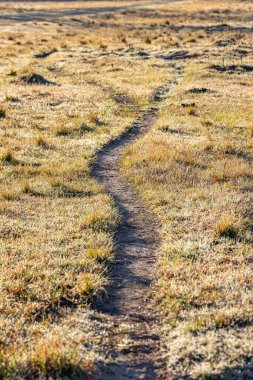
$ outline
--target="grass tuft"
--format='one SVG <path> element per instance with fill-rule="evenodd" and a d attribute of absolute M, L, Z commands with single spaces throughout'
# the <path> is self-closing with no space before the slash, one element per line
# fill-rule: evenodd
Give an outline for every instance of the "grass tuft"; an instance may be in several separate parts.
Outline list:
<path fill-rule="evenodd" d="M 118 219 L 118 215 L 117 211 L 113 209 L 109 210 L 105 209 L 95 209 L 94 211 L 90 210 L 83 221 L 82 220 L 81 227 L 82 229 L 87 228 L 89 228 L 95 231 L 114 231 L 119 221 Z"/>
<path fill-rule="evenodd" d="M 73 132 L 70 130 L 71 129 L 64 126 L 60 126 L 56 128 L 55 132 L 55 136 L 59 137 L 68 136 Z"/>
<path fill-rule="evenodd" d="M 25 181 L 24 183 L 23 181 L 22 187 L 22 191 L 24 194 L 28 194 L 31 195 L 35 194 L 34 190 L 31 187 L 29 183 Z"/>
<path fill-rule="evenodd" d="M 222 237 L 234 239 L 238 236 L 238 229 L 235 223 L 234 218 L 228 215 L 224 215 L 219 221 L 215 229 L 215 235 L 218 237 Z"/>
<path fill-rule="evenodd" d="M 6 164 L 15 164 L 16 162 L 15 157 L 14 159 L 13 153 L 11 149 L 7 149 L 2 155 L 1 157 L 1 161 Z"/>
<path fill-rule="evenodd" d="M 191 106 L 187 109 L 188 115 L 192 116 L 196 116 L 197 115 L 196 108 Z"/>
<path fill-rule="evenodd" d="M 0 193 L 2 199 L 7 201 L 11 201 L 18 200 L 19 198 L 19 193 L 18 195 L 17 191 L 7 188 L 3 188 Z"/>
<path fill-rule="evenodd" d="M 13 77 L 17 76 L 17 71 L 16 71 L 12 69 L 9 73 L 8 75 Z"/>
<path fill-rule="evenodd" d="M 146 35 L 144 40 L 145 44 L 151 44 L 152 42 L 151 38 L 149 37 L 151 36 Z"/>
<path fill-rule="evenodd" d="M 6 109 L 2 107 L 0 107 L 0 119 L 6 118 L 7 112 L 6 114 Z"/>
<path fill-rule="evenodd" d="M 46 149 L 50 146 L 49 145 L 46 141 L 42 136 L 39 136 L 35 138 L 35 144 L 39 147 Z"/>

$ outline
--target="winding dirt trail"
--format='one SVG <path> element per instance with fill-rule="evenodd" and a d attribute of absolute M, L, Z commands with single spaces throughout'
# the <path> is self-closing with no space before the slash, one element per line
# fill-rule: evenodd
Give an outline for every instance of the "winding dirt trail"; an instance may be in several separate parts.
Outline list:
<path fill-rule="evenodd" d="M 124 150 L 138 137 L 151 128 L 157 119 L 159 108 L 159 103 L 168 96 L 173 86 L 178 83 L 182 75 L 182 68 L 177 68 L 178 75 L 175 81 L 158 89 L 154 96 L 152 105 L 134 124 L 131 129 L 117 140 L 112 142 L 103 150 L 99 153 L 97 161 L 93 169 L 93 176 L 105 185 L 106 189 L 113 197 L 121 215 L 121 224 L 116 235 L 116 258 L 111 271 L 111 283 L 107 289 L 108 299 L 96 305 L 98 311 L 108 315 L 112 322 L 113 327 L 110 336 L 110 342 L 108 346 L 108 364 L 101 369 L 100 379 L 104 380 L 137 379 L 153 380 L 158 379 L 166 379 L 161 353 L 159 331 L 159 317 L 149 293 L 151 284 L 155 274 L 156 258 L 159 241 L 158 226 L 156 219 L 147 209 L 139 197 L 134 191 L 129 183 L 121 176 L 119 168 L 120 158 Z"/>

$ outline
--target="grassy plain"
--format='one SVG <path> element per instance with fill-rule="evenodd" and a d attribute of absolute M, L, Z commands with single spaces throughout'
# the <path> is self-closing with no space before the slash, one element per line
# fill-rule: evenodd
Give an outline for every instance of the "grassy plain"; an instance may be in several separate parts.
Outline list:
<path fill-rule="evenodd" d="M 88 303 L 103 290 L 107 282 L 107 266 L 113 261 L 114 243 L 113 237 L 120 218 L 112 200 L 90 174 L 91 166 L 99 149 L 129 128 L 140 112 L 148 107 L 154 90 L 176 77 L 175 67 L 181 66 L 184 72 L 182 80 L 162 106 L 155 127 L 127 151 L 122 160 L 122 170 L 160 219 L 162 244 L 154 293 L 164 316 L 163 332 L 168 370 L 171 377 L 186 376 L 193 378 L 237 378 L 240 369 L 247 377 L 252 361 L 252 150 L 253 146 L 252 81 L 252 24 L 253 6 L 251 1 L 187 1 L 147 5 L 144 9 L 131 8 L 110 14 L 80 15 L 65 15 L 64 10 L 73 8 L 119 6 L 130 3 L 112 2 L 47 3 L 1 3 L 1 14 L 18 14 L 41 11 L 46 12 L 42 20 L 15 23 L 10 20 L 2 20 L 0 32 L 1 97 L 0 112 L 0 261 L 1 265 L 0 324 L 1 337 L 0 374 L 1 378 L 52 377 L 83 378 L 92 374 L 97 360 L 103 359 L 103 346 L 107 342 L 100 327 L 91 320 Z M 46 18 L 51 11 L 60 11 L 53 21 Z"/>
<path fill-rule="evenodd" d="M 158 216 L 161 224 L 162 245 L 159 260 L 158 278 L 154 291 L 157 301 L 165 315 L 164 342 L 167 348 L 167 359 L 168 373 L 172 376 L 189 376 L 193 378 L 252 378 L 252 279 L 252 185 L 253 181 L 252 162 L 253 143 L 252 127 L 253 117 L 252 108 L 253 102 L 251 90 L 253 79 L 251 27 L 248 23 L 252 14 L 252 4 L 248 2 L 233 2 L 229 8 L 227 2 L 188 2 L 182 11 L 176 10 L 176 19 L 181 20 L 179 28 L 177 20 L 174 29 L 185 30 L 181 23 L 190 24 L 189 29 L 193 31 L 183 41 L 184 48 L 193 58 L 181 63 L 185 72 L 182 80 L 172 93 L 172 97 L 162 104 L 159 118 L 151 131 L 129 148 L 122 159 L 122 170 Z M 239 22 L 245 26 L 241 30 Z"/>
<path fill-rule="evenodd" d="M 61 22 L 33 22 L 4 25 L 1 29 L 0 167 L 1 173 L 0 196 L 1 227 L 0 231 L 1 291 L 0 303 L 1 307 L 1 374 L 3 378 L 46 377 L 82 377 L 92 372 L 98 355 L 92 348 L 97 346 L 99 338 L 87 314 L 89 310 L 87 303 L 98 293 L 102 292 L 107 282 L 106 269 L 113 256 L 113 236 L 119 217 L 113 201 L 90 175 L 90 169 L 97 151 L 105 144 L 131 126 L 140 109 L 145 109 L 154 89 L 168 80 L 170 73 L 164 66 L 156 68 L 157 59 L 147 62 L 138 56 L 126 56 L 120 51 L 127 46 L 119 30 L 94 25 L 94 20 L 84 18 L 84 25 L 68 20 Z M 41 9 L 51 11 L 56 7 L 60 7 L 60 3 L 7 3 L 2 9 L 15 13 L 20 6 L 25 11 Z"/>

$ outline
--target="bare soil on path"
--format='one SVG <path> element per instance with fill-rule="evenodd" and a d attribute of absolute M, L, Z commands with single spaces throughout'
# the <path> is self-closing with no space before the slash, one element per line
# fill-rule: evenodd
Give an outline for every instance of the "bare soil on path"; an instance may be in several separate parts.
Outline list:
<path fill-rule="evenodd" d="M 134 124 L 131 129 L 117 140 L 112 142 L 99 153 L 97 161 L 93 169 L 93 176 L 105 185 L 106 191 L 113 196 L 121 216 L 121 223 L 116 235 L 116 257 L 111 272 L 111 282 L 107 289 L 108 299 L 96 304 L 96 308 L 99 312 L 109 315 L 114 327 L 111 332 L 110 343 L 108 349 L 108 364 L 101 369 L 100 378 L 104 380 L 111 379 L 166 379 L 162 357 L 159 332 L 159 315 L 150 296 L 152 280 L 154 279 L 158 246 L 159 242 L 158 223 L 155 217 L 145 206 L 131 186 L 120 174 L 120 161 L 123 151 L 138 137 L 147 131 L 156 121 L 159 109 L 159 102 L 168 96 L 173 86 L 178 82 L 182 75 L 182 71 L 179 67 L 176 81 L 160 88 L 156 92 L 151 106 Z M 125 344 L 122 344 L 122 335 L 124 335 Z"/>

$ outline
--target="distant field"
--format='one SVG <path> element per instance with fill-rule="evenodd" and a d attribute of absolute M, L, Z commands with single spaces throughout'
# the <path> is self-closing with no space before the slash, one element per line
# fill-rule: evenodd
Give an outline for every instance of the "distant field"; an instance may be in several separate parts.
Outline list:
<path fill-rule="evenodd" d="M 105 296 L 109 278 L 109 270 L 115 259 L 115 238 L 121 217 L 116 203 L 91 173 L 97 154 L 109 142 L 121 136 L 154 102 L 154 91 L 167 84 L 172 85 L 172 93 L 160 102 L 158 117 L 153 127 L 124 152 L 119 170 L 157 217 L 161 242 L 155 279 L 151 292 L 162 318 L 160 327 L 162 354 L 165 358 L 168 378 L 211 379 L 252 379 L 252 310 L 253 216 L 252 212 L 253 108 L 252 88 L 253 82 L 253 3 L 249 1 L 189 1 L 176 2 L 108 1 L 58 2 L 0 2 L 0 267 L 0 379 L 49 378 L 98 378 L 98 363 L 107 363 L 110 327 L 103 315 L 97 319 L 90 306 L 94 300 Z M 80 10 L 93 8 L 93 14 L 83 14 Z M 118 337 L 123 341 L 127 335 L 125 331 Z M 33 20 L 33 14 L 39 15 L 39 19 Z M 105 8 L 101 14 L 95 10 Z"/>
<path fill-rule="evenodd" d="M 119 1 L 118 0 L 112 1 L 98 1 L 93 1 L 6 1 L 0 1 L 0 9 L 3 9 L 3 13 L 11 12 L 30 11 L 45 11 L 50 12 L 56 10 L 71 10 L 86 9 L 102 7 L 106 8 L 107 7 L 111 7 L 128 5 L 141 2 L 135 1 L 137 2 L 129 1 L 123 1 L 125 0 Z"/>

